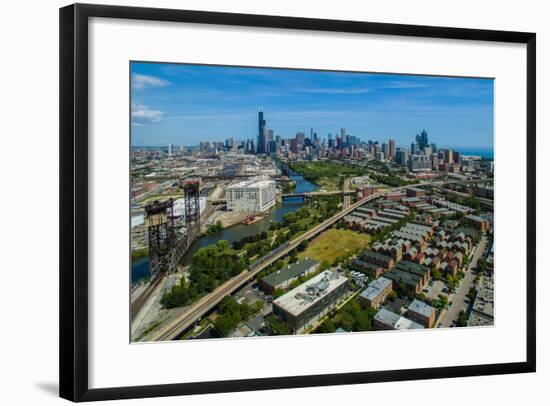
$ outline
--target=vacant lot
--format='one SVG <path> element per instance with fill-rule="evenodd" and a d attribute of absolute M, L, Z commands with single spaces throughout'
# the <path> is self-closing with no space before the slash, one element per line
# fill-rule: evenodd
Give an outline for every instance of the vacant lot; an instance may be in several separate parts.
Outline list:
<path fill-rule="evenodd" d="M 367 248 L 370 240 L 370 235 L 360 233 L 349 230 L 330 229 L 311 242 L 306 250 L 299 255 L 300 258 L 308 257 L 322 262 L 325 261 L 332 264 L 335 258 L 345 255 L 358 249 L 362 249 Z"/>

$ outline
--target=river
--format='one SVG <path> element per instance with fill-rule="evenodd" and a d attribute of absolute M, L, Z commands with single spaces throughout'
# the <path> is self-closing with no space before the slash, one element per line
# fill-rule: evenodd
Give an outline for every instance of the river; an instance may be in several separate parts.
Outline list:
<path fill-rule="evenodd" d="M 202 248 L 215 243 L 220 240 L 226 240 L 231 243 L 245 237 L 253 235 L 269 229 L 271 222 L 275 222 L 282 221 L 284 214 L 297 210 L 302 207 L 304 203 L 302 198 L 287 198 L 281 203 L 272 208 L 264 218 L 250 225 L 238 224 L 211 235 L 205 235 L 196 239 L 184 256 L 182 262 L 185 264 L 189 264 L 192 258 L 193 254 Z M 148 276 L 149 272 L 149 262 L 148 257 L 142 257 L 132 261 L 132 272 L 131 279 L 133 283 L 140 279 Z M 317 186 L 313 183 L 305 179 L 298 173 L 292 172 L 290 179 L 296 182 L 295 193 L 310 192 L 316 190 Z"/>

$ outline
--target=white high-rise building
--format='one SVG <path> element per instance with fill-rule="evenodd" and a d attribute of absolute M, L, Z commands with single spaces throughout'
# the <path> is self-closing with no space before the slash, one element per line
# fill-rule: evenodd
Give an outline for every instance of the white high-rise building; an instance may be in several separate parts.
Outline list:
<path fill-rule="evenodd" d="M 172 144 L 168 144 L 168 155 L 172 155 L 173 153 L 173 146 Z"/>
<path fill-rule="evenodd" d="M 275 205 L 275 181 L 260 177 L 242 181 L 236 183 L 227 187 L 226 193 L 228 210 L 244 212 L 263 212 Z"/>

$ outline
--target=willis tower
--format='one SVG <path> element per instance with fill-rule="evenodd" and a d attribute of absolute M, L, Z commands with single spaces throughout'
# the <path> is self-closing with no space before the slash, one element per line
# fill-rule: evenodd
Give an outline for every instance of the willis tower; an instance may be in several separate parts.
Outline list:
<path fill-rule="evenodd" d="M 266 121 L 264 120 L 264 116 L 261 107 L 258 113 L 258 118 L 259 130 L 258 134 L 257 153 L 260 154 L 264 154 L 267 152 L 266 149 L 267 140 L 266 139 Z"/>

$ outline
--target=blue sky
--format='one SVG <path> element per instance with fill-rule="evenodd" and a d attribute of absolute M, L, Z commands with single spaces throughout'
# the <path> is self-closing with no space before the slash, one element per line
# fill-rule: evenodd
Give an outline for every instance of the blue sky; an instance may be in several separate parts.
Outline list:
<path fill-rule="evenodd" d="M 343 127 L 350 133 L 363 139 L 383 142 L 390 138 L 395 139 L 398 146 L 410 144 L 416 134 L 426 128 L 430 140 L 440 147 L 473 148 L 493 148 L 493 80 L 405 75 L 317 71 L 146 63 L 135 62 L 131 64 L 132 106 L 132 146 L 163 146 L 169 144 L 192 146 L 203 140 L 222 141 L 227 138 L 244 139 L 257 137 L 257 114 L 259 106 L 263 106 L 267 126 L 284 138 L 293 137 L 299 130 L 308 134 L 311 127 L 323 138 Z"/>

